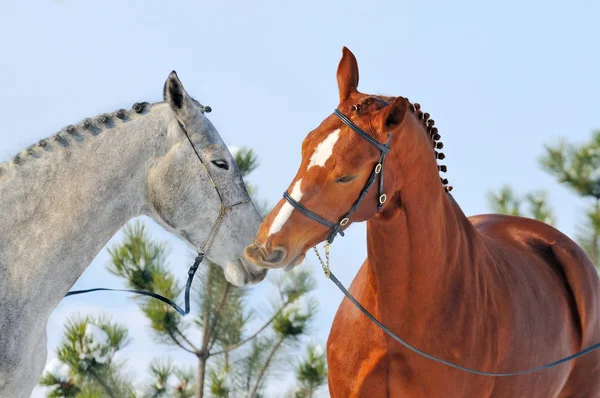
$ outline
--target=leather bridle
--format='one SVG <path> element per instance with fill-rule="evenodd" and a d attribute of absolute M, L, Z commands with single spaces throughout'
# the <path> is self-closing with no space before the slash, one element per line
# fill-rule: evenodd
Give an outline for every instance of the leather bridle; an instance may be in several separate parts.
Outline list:
<path fill-rule="evenodd" d="M 302 214 L 307 217 L 321 224 L 330 229 L 330 232 L 326 241 L 325 248 L 325 253 L 327 261 L 323 262 L 316 247 L 313 247 L 323 267 L 325 274 L 329 277 L 330 272 L 329 265 L 329 248 L 338 234 L 344 236 L 342 229 L 350 220 L 351 214 L 358 210 L 362 201 L 367 194 L 379 175 L 379 192 L 378 197 L 377 212 L 380 211 L 386 202 L 387 197 L 384 191 L 384 164 L 386 157 L 390 150 L 392 134 L 388 132 L 388 141 L 384 144 L 380 143 L 361 129 L 339 110 L 336 108 L 333 113 L 345 124 L 363 139 L 380 151 L 380 156 L 379 161 L 374 167 L 365 185 L 361 191 L 357 199 L 349 210 L 335 223 L 331 222 L 315 213 L 304 206 L 296 200 L 285 190 L 283 194 L 283 198 Z M 388 105 L 384 100 L 377 99 L 384 107 Z"/>
<path fill-rule="evenodd" d="M 193 143 L 186 129 L 181 122 L 177 122 L 184 133 L 202 167 L 206 173 L 220 200 L 220 210 L 217 218 L 207 238 L 202 244 L 198 243 L 197 250 L 197 255 L 193 264 L 189 269 L 185 292 L 185 310 L 171 300 L 157 293 L 139 290 L 121 289 L 99 288 L 71 291 L 66 294 L 65 297 L 80 294 L 98 291 L 112 291 L 125 292 L 148 296 L 159 300 L 167 304 L 176 310 L 180 315 L 185 316 L 190 312 L 190 302 L 189 298 L 191 286 L 196 272 L 204 257 L 212 245 L 220 227 L 228 211 L 237 206 L 250 202 L 249 198 L 229 206 L 226 205 L 220 192 L 205 163 Z"/>

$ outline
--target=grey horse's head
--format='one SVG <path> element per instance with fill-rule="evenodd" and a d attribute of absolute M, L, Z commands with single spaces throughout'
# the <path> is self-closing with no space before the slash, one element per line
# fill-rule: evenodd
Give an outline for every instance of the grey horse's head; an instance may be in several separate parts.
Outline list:
<path fill-rule="evenodd" d="M 188 95 L 174 70 L 169 76 L 164 87 L 164 100 L 171 106 L 165 113 L 167 127 L 164 131 L 166 146 L 161 154 L 153 160 L 148 169 L 148 204 L 151 210 L 150 214 L 157 222 L 195 247 L 204 249 L 209 260 L 222 266 L 227 280 L 237 286 L 256 283 L 264 279 L 266 272 L 244 259 L 244 248 L 252 242 L 262 220 L 259 213 L 251 201 L 240 172 L 232 155 L 211 122 L 204 114 L 209 109 Z M 221 209 L 227 210 L 221 215 Z"/>

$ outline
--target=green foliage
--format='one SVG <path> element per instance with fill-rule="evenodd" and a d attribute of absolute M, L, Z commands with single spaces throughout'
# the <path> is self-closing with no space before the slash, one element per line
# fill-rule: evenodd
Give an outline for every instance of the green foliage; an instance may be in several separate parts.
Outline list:
<path fill-rule="evenodd" d="M 173 364 L 170 358 L 163 360 L 156 358 L 150 363 L 150 373 L 153 378 L 153 381 L 150 386 L 148 396 L 152 398 L 157 398 L 168 397 L 168 383 L 173 371 Z"/>
<path fill-rule="evenodd" d="M 124 239 L 122 243 L 114 246 L 108 250 L 112 260 L 107 266 L 108 271 L 125 279 L 128 288 L 155 292 L 174 301 L 179 297 L 183 289 L 177 282 L 174 275 L 167 270 L 167 252 L 165 244 L 157 243 L 149 238 L 144 225 L 140 222 L 136 222 L 133 226 L 128 223 L 124 228 Z M 136 296 L 142 310 L 149 320 L 157 338 L 162 342 L 172 342 L 172 336 L 180 334 L 181 317 L 166 303 L 143 296 Z"/>
<path fill-rule="evenodd" d="M 274 279 L 278 292 L 267 321 L 253 334 L 247 337 L 243 334 L 255 314 L 245 309 L 245 299 L 249 289 L 235 287 L 227 281 L 221 267 L 207 260 L 198 270 L 193 291 L 196 312 L 185 320 L 163 302 L 143 297 L 136 298 L 160 342 L 175 345 L 199 358 L 200 375 L 204 375 L 207 366 L 206 379 L 207 390 L 215 396 L 259 395 L 267 378 L 271 376 L 267 369 L 278 361 L 278 354 L 288 346 L 294 346 L 307 331 L 316 311 L 316 304 L 305 296 L 315 288 L 316 283 L 309 269 L 296 270 Z M 123 244 L 110 249 L 112 262 L 109 266 L 110 271 L 124 279 L 129 287 L 157 292 L 173 300 L 181 295 L 182 288 L 177 284 L 174 276 L 166 268 L 166 246 L 152 241 L 141 224 L 125 227 Z M 167 383 L 175 369 L 171 363 L 155 362 L 149 369 L 154 381 L 146 394 L 150 397 L 172 396 Z M 193 342 L 191 329 L 201 333 L 200 341 Z M 205 389 L 203 378 L 197 386 L 196 396 Z M 184 390 L 189 393 L 193 372 L 185 384 Z M 249 346 L 241 349 L 247 342 Z"/>
<path fill-rule="evenodd" d="M 183 368 L 179 367 L 175 368 L 173 373 L 177 381 L 173 389 L 172 397 L 176 398 L 189 398 L 193 397 L 195 392 L 194 371 L 191 367 L 189 368 Z"/>
<path fill-rule="evenodd" d="M 49 391 L 46 396 L 50 398 L 67 397 L 76 397 L 81 392 L 81 388 L 76 383 L 72 376 L 62 376 L 49 372 L 45 372 L 40 380 L 39 384 L 46 387 L 49 387 Z"/>
<path fill-rule="evenodd" d="M 263 366 L 266 361 L 269 350 L 273 347 L 275 343 L 273 338 L 269 336 L 261 336 L 254 338 L 250 341 L 250 345 L 247 349 L 245 353 L 236 360 L 231 367 L 230 377 L 235 390 L 240 392 L 240 395 L 246 395 L 254 386 L 258 384 L 257 391 L 261 391 L 264 387 L 264 380 L 258 380 Z"/>
<path fill-rule="evenodd" d="M 545 153 L 539 158 L 541 166 L 561 183 L 565 185 L 582 197 L 590 199 L 594 202 L 586 213 L 586 219 L 583 224 L 578 227 L 577 238 L 578 242 L 588 254 L 597 267 L 600 267 L 600 141 L 600 130 L 593 132 L 591 141 L 578 145 L 572 144 L 562 140 L 555 146 L 545 146 Z"/>
<path fill-rule="evenodd" d="M 274 332 L 281 338 L 288 339 L 296 339 L 305 333 L 308 326 L 315 315 L 317 307 L 316 303 L 311 300 L 296 300 L 277 315 L 273 323 Z"/>
<path fill-rule="evenodd" d="M 156 358 L 150 364 L 149 370 L 152 380 L 146 388 L 144 395 L 145 398 L 189 398 L 194 396 L 194 373 L 192 369 L 179 368 L 174 366 L 171 358 L 162 359 Z"/>
<path fill-rule="evenodd" d="M 234 157 L 244 179 L 247 190 L 259 212 L 264 218 L 271 208 L 266 201 L 259 200 L 257 197 L 257 188 L 248 182 L 246 178 L 249 174 L 257 168 L 259 164 L 258 158 L 252 149 L 242 147 L 236 152 Z"/>
<path fill-rule="evenodd" d="M 327 382 L 327 377 L 326 356 L 324 351 L 320 345 L 308 345 L 305 356 L 300 363 L 298 363 L 296 370 L 296 378 L 299 384 L 297 389 L 294 394 L 294 398 L 311 398 L 317 389 Z"/>
<path fill-rule="evenodd" d="M 85 317 L 78 316 L 69 319 L 65 328 L 65 334 L 57 350 L 58 365 L 45 371 L 39 383 L 50 388 L 48 397 L 92 397 L 96 396 L 125 397 L 133 397 L 133 387 L 121 372 L 124 363 L 116 362 L 114 358 L 116 353 L 130 342 L 126 328 L 110 321 L 109 317 Z"/>
<path fill-rule="evenodd" d="M 216 397 L 229 397 L 231 391 L 228 385 L 228 378 L 229 368 L 226 360 L 215 361 L 216 365 L 213 365 L 209 371 L 208 378 L 209 378 L 208 385 L 211 396 Z"/>
<path fill-rule="evenodd" d="M 530 193 L 525 196 L 525 201 L 527 202 L 529 211 L 529 217 L 543 222 L 550 225 L 555 225 L 556 221 L 553 210 L 550 207 L 548 203 L 547 193 L 543 191 L 537 191 L 539 192 Z"/>
<path fill-rule="evenodd" d="M 522 214 L 520 209 L 521 205 L 521 200 L 517 198 L 514 192 L 510 186 L 506 185 L 501 187 L 498 192 L 488 192 L 487 196 L 491 207 L 492 211 L 503 214 L 513 215 L 517 216 L 521 216 Z"/>
<path fill-rule="evenodd" d="M 252 149 L 247 148 L 243 147 L 235 154 L 235 160 L 237 165 L 240 170 L 243 177 L 247 176 L 259 166 L 258 158 Z"/>
<path fill-rule="evenodd" d="M 496 192 L 487 192 L 488 200 L 492 211 L 498 213 L 532 218 L 546 223 L 550 225 L 554 225 L 556 221 L 553 212 L 548 203 L 547 193 L 543 191 L 529 193 L 522 197 L 517 196 L 509 185 L 504 185 Z M 526 211 L 523 211 L 524 203 L 527 204 Z"/>
<path fill-rule="evenodd" d="M 154 277 L 156 272 L 162 273 L 165 269 L 166 255 L 165 246 L 160 244 L 155 243 L 149 240 L 143 223 L 138 222 L 133 225 L 127 224 L 124 228 L 125 238 L 123 242 L 108 249 L 111 259 L 110 263 L 107 266 L 107 270 L 115 275 L 125 278 L 132 289 L 145 290 L 151 290 L 154 286 Z"/>
<path fill-rule="evenodd" d="M 316 287 L 316 282 L 309 269 L 296 269 L 278 278 L 275 282 L 279 289 L 279 309 L 275 314 L 273 320 L 273 335 L 269 343 L 270 349 L 259 372 L 253 387 L 248 396 L 252 398 L 257 397 L 263 389 L 265 380 L 269 376 L 267 372 L 274 361 L 284 354 L 286 345 L 294 348 L 298 345 L 300 337 L 309 332 L 309 327 L 317 312 L 317 303 L 307 294 Z"/>
<path fill-rule="evenodd" d="M 559 182 L 564 184 L 579 194 L 580 196 L 600 199 L 600 130 L 593 133 L 592 138 L 589 142 L 579 145 L 575 145 L 562 140 L 557 145 L 553 146 L 545 145 L 545 152 L 539 159 L 541 166 L 552 175 L 556 177 Z"/>
<path fill-rule="evenodd" d="M 583 224 L 578 226 L 577 237 L 578 242 L 586 252 L 597 267 L 600 267 L 600 200 L 591 205 L 585 213 L 585 220 Z"/>

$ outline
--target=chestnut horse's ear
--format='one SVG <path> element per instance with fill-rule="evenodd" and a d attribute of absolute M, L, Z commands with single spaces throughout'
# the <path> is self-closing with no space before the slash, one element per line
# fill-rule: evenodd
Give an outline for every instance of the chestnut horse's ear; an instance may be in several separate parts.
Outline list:
<path fill-rule="evenodd" d="M 402 123 L 406 116 L 408 109 L 408 101 L 403 97 L 398 97 L 389 105 L 383 108 L 379 111 L 380 115 L 378 117 L 382 129 L 387 130 L 394 129 Z"/>
<path fill-rule="evenodd" d="M 338 66 L 337 73 L 337 79 L 340 98 L 340 102 L 347 100 L 352 93 L 356 92 L 359 80 L 359 74 L 357 61 L 353 53 L 349 49 L 343 46 L 342 57 Z"/>

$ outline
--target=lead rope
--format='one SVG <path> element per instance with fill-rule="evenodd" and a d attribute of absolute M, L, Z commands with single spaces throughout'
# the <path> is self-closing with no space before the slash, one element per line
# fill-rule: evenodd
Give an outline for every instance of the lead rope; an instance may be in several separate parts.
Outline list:
<path fill-rule="evenodd" d="M 326 243 L 324 247 L 326 260 L 324 262 L 321 257 L 316 246 L 313 248 L 323 269 L 325 276 L 332 281 L 353 304 L 383 331 L 389 336 L 410 350 L 426 358 L 436 362 L 444 364 L 453 368 L 477 375 L 499 377 L 522 375 L 539 371 L 550 368 L 569 361 L 600 348 L 600 343 L 597 343 L 572 355 L 560 359 L 551 363 L 541 366 L 520 371 L 501 373 L 488 372 L 476 370 L 466 367 L 438 358 L 419 349 L 413 346 L 395 334 L 384 325 L 359 303 L 357 299 L 351 294 L 330 270 L 329 251 L 330 244 Z"/>
<path fill-rule="evenodd" d="M 100 291 L 108 291 L 132 293 L 151 297 L 159 300 L 167 304 L 176 310 L 180 315 L 185 316 L 190 312 L 190 299 L 189 299 L 191 287 L 195 274 L 206 254 L 212 245 L 226 214 L 230 207 L 226 207 L 222 202 L 218 217 L 207 239 L 203 245 L 198 247 L 198 253 L 193 264 L 188 271 L 188 277 L 185 290 L 185 309 L 183 309 L 177 304 L 171 300 L 165 297 L 153 292 L 138 290 L 126 289 L 96 288 L 71 291 L 66 294 L 65 297 L 81 294 Z M 232 206 L 232 207 L 249 202 L 244 201 Z"/>

